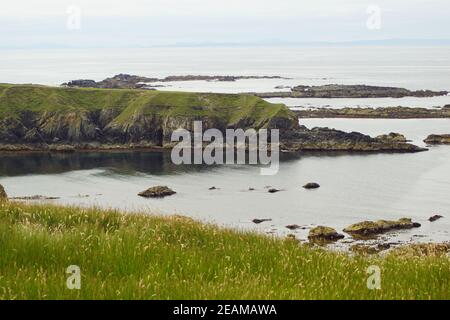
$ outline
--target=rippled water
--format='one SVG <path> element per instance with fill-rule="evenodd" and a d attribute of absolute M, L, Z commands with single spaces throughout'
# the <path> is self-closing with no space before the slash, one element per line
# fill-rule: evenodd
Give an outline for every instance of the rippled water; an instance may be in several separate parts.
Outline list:
<path fill-rule="evenodd" d="M 1 155 L 0 179 L 10 196 L 24 196 L 37 194 L 61 197 L 56 203 L 113 207 L 152 213 L 189 215 L 201 220 L 238 228 L 253 229 L 280 234 L 289 233 L 284 225 L 297 224 L 306 226 L 323 224 L 341 229 L 352 223 L 368 219 L 395 219 L 403 217 L 411 217 L 423 224 L 423 228 L 402 232 L 396 238 L 406 241 L 450 240 L 450 220 L 446 218 L 434 223 L 426 221 L 429 216 L 439 214 L 450 217 L 450 146 L 431 147 L 429 152 L 410 154 L 357 154 L 335 153 L 305 153 L 285 156 L 280 165 L 279 174 L 272 176 L 261 176 L 257 166 L 176 166 L 171 163 L 169 154 L 140 152 L 12 155 Z M 408 138 L 418 143 L 429 133 L 443 131 L 450 126 L 450 120 L 383 120 L 309 119 L 302 122 L 308 126 L 327 126 L 341 129 L 362 131 L 373 135 L 393 131 L 405 133 Z M 137 196 L 138 192 L 155 185 L 167 185 L 177 191 L 176 195 L 163 199 L 144 199 Z M 313 180 L 321 184 L 321 189 L 310 191 L 304 190 L 300 186 Z M 255 218 L 270 218 L 274 220 L 257 226 L 250 221 Z M 274 194 L 268 194 L 266 186 L 272 186 L 285 191 Z M 298 231 L 299 237 L 306 237 L 306 231 Z M 220 190 L 207 190 L 213 185 Z M 248 191 L 249 186 L 256 191 Z"/>

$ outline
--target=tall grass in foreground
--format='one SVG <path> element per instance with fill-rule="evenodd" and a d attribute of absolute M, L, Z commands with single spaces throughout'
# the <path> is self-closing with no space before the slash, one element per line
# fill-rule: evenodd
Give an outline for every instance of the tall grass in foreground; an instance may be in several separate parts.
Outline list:
<path fill-rule="evenodd" d="M 294 241 L 277 239 L 251 233 L 236 232 L 194 222 L 188 218 L 176 217 L 167 218 L 140 214 L 123 214 L 113 211 L 44 205 L 27 205 L 4 202 L 0 204 L 0 299 L 421 299 L 450 298 L 450 259 L 445 256 L 414 257 L 409 255 L 403 256 L 392 254 L 384 258 L 361 256 L 351 257 L 342 253 L 335 253 L 300 245 Z M 81 290 L 69 290 L 66 286 L 66 268 L 70 265 L 79 265 L 82 275 Z M 382 290 L 369 290 L 366 285 L 367 277 L 366 270 L 369 265 L 378 265 L 382 272 Z"/>

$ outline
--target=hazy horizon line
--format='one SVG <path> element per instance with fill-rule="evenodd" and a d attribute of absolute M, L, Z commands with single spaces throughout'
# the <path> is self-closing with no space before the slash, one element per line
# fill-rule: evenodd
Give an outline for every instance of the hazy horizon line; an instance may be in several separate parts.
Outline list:
<path fill-rule="evenodd" d="M 137 49 L 151 48 L 202 47 L 242 47 L 265 46 L 327 46 L 415 46 L 450 46 L 450 39 L 413 39 L 393 38 L 391 39 L 361 40 L 333 41 L 257 41 L 249 42 L 245 41 L 237 42 L 216 42 L 212 41 L 196 42 L 180 42 L 143 45 L 136 44 L 116 45 L 72 45 L 57 43 L 49 43 L 37 45 L 14 45 L 4 46 L 0 45 L 0 50 L 39 49 L 106 49 L 110 48 Z"/>

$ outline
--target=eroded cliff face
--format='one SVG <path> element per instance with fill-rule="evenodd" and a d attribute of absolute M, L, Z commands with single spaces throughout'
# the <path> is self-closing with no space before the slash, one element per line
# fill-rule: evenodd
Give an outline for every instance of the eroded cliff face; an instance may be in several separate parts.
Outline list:
<path fill-rule="evenodd" d="M 153 114 L 143 114 L 135 111 L 125 122 L 116 119 L 117 110 L 107 109 L 99 112 L 95 111 L 75 112 L 59 113 L 61 112 L 27 113 L 22 115 L 17 119 L 9 118 L 3 119 L 0 123 L 0 142 L 16 144 L 21 143 L 87 143 L 91 142 L 108 143 L 123 143 L 146 142 L 161 146 L 170 141 L 172 133 L 178 129 L 193 131 L 193 121 L 202 121 L 203 129 L 215 128 L 224 132 L 226 128 L 253 128 L 253 122 L 247 119 L 243 119 L 232 126 L 217 117 L 185 116 L 165 116 Z M 277 127 L 281 124 L 291 126 L 296 124 L 289 121 L 274 121 L 266 122 L 272 127 Z"/>
<path fill-rule="evenodd" d="M 256 97 L 245 95 L 230 95 L 165 92 L 145 92 L 134 90 L 126 103 L 119 106 L 112 103 L 105 105 L 105 101 L 112 100 L 110 95 L 120 93 L 99 89 L 94 91 L 101 97 L 96 96 L 92 103 L 99 103 L 104 105 L 96 106 L 85 102 L 79 103 L 79 95 L 92 94 L 92 90 L 39 87 L 40 101 L 31 108 L 27 108 L 28 98 L 22 98 L 20 94 L 30 94 L 28 90 L 21 91 L 14 88 L 14 96 L 4 94 L 0 98 L 0 136 L 0 144 L 53 144 L 57 143 L 80 144 L 85 143 L 118 144 L 143 143 L 148 145 L 163 146 L 169 143 L 173 132 L 178 129 L 193 131 L 194 121 L 202 121 L 203 130 L 214 128 L 221 130 L 242 128 L 246 129 L 277 128 L 281 130 L 290 130 L 298 127 L 297 117 L 284 106 L 271 104 Z M 42 92 L 51 98 L 42 98 Z"/>

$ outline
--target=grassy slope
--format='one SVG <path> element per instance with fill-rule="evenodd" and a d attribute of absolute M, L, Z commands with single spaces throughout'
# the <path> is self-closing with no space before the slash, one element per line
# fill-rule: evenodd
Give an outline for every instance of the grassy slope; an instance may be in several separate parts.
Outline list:
<path fill-rule="evenodd" d="M 385 258 L 359 256 L 354 258 L 341 254 L 300 246 L 293 240 L 278 240 L 250 233 L 240 233 L 200 224 L 189 219 L 177 217 L 167 218 L 139 215 L 125 215 L 112 211 L 33 205 L 29 206 L 12 203 L 0 203 L 0 299 L 47 298 L 95 298 L 198 299 L 311 299 L 362 298 L 411 299 L 450 298 L 450 260 L 446 257 L 426 257 L 418 258 L 392 255 Z M 72 264 L 80 266 L 82 274 L 82 290 L 69 291 L 65 285 L 66 278 L 65 269 Z M 374 264 L 380 266 L 382 273 L 382 289 L 377 291 L 368 290 L 366 286 L 366 268 Z"/>
<path fill-rule="evenodd" d="M 275 116 L 293 116 L 283 104 L 271 104 L 257 97 L 249 95 L 198 93 L 150 91 L 146 90 L 125 90 L 63 88 L 32 85 L 18 85 L 0 84 L 0 120 L 7 117 L 18 118 L 23 111 L 30 111 L 40 113 L 47 111 L 58 112 L 81 112 L 114 108 L 118 109 L 123 112 L 117 117 L 116 121 L 127 122 L 136 112 L 145 114 L 163 116 L 191 116 L 220 117 L 232 124 L 243 118 L 250 118 L 256 123 L 262 123 Z"/>

